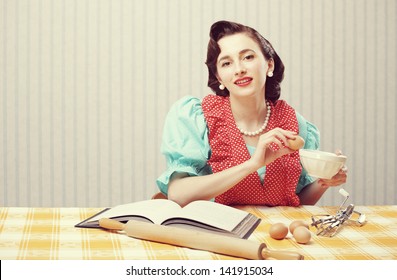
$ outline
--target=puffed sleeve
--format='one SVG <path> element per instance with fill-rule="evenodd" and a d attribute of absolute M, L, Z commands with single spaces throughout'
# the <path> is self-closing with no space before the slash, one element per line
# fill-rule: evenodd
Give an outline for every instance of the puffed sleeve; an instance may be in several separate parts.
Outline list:
<path fill-rule="evenodd" d="M 308 121 L 302 116 L 298 112 L 296 114 L 298 120 L 299 128 L 299 134 L 305 141 L 304 149 L 308 149 L 317 150 L 320 144 L 320 133 L 316 126 Z M 296 189 L 296 193 L 300 193 L 303 188 L 315 181 L 315 178 L 311 177 L 303 167 L 302 172 Z"/>
<path fill-rule="evenodd" d="M 156 181 L 157 185 L 162 193 L 167 194 L 169 181 L 174 174 L 182 174 L 192 176 L 204 175 L 213 173 L 207 162 L 210 156 L 210 148 L 208 138 L 208 130 L 202 109 L 200 99 L 193 97 L 184 97 L 175 103 L 171 108 L 166 117 L 165 121 L 161 147 L 161 151 L 166 159 L 167 168 Z"/>

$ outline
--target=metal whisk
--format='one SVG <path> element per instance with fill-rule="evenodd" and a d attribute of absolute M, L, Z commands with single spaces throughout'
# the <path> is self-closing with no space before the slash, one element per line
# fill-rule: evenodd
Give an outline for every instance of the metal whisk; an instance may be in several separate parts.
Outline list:
<path fill-rule="evenodd" d="M 366 215 L 354 210 L 354 206 L 355 205 L 351 204 L 345 208 L 342 207 L 349 198 L 349 194 L 345 189 L 340 189 L 339 192 L 341 195 L 345 197 L 336 214 L 337 215 L 316 215 L 312 216 L 312 223 L 311 225 L 317 227 L 317 235 L 319 235 L 331 237 L 335 235 L 346 221 L 354 221 L 357 225 L 362 226 L 366 220 Z M 356 220 L 350 220 L 350 219 L 354 213 L 359 215 Z"/>

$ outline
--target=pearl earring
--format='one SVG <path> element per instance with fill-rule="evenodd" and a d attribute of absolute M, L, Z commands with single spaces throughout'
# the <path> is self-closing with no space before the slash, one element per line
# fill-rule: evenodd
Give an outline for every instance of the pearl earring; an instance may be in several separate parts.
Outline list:
<path fill-rule="evenodd" d="M 226 87 L 222 84 L 220 84 L 219 87 L 220 90 L 224 90 L 225 88 Z"/>
<path fill-rule="evenodd" d="M 269 71 L 271 72 L 268 72 L 267 76 L 269 77 L 273 77 L 273 72 Z"/>

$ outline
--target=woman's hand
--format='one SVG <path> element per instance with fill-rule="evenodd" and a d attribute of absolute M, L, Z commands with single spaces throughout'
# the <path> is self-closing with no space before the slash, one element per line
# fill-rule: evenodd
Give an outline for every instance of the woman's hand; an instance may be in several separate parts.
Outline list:
<path fill-rule="evenodd" d="M 278 158 L 284 155 L 294 152 L 295 151 L 288 147 L 287 139 L 291 139 L 295 138 L 297 134 L 295 132 L 286 130 L 279 128 L 275 128 L 261 135 L 258 141 L 257 146 L 255 152 L 251 158 L 257 168 L 259 168 L 269 164 Z"/>
<path fill-rule="evenodd" d="M 298 195 L 299 196 L 301 205 L 315 205 L 324 193 L 327 191 L 328 187 L 341 185 L 345 183 L 347 179 L 347 167 L 343 166 L 336 175 L 335 175 L 330 179 L 319 179 L 315 181 L 309 185 L 304 188 Z M 339 151 L 337 151 L 336 154 L 340 155 L 343 154 Z"/>
<path fill-rule="evenodd" d="M 318 182 L 323 188 L 327 188 L 333 186 L 333 187 L 342 185 L 342 184 L 346 183 L 347 179 L 347 173 L 348 169 L 347 166 L 343 165 L 336 175 L 335 175 L 330 179 L 319 179 Z M 342 155 L 342 151 L 338 150 L 336 152 L 337 155 Z"/>

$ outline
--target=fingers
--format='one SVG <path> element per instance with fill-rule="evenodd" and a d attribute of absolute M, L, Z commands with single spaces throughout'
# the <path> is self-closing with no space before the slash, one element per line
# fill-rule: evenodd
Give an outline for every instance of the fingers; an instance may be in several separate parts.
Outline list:
<path fill-rule="evenodd" d="M 290 148 L 287 140 L 296 138 L 297 134 L 296 132 L 282 129 L 280 128 L 275 128 L 261 135 L 258 142 L 256 151 L 253 157 L 253 161 L 261 164 L 261 166 L 266 165 L 272 162 L 278 158 L 296 151 Z"/>
<path fill-rule="evenodd" d="M 330 179 L 320 179 L 319 178 L 318 183 L 324 187 L 334 186 L 338 186 L 343 184 L 346 183 L 347 179 L 347 175 L 346 172 L 342 171 L 342 168 L 337 174 Z"/>
<path fill-rule="evenodd" d="M 320 184 L 324 187 L 334 186 L 338 186 L 343 184 L 346 183 L 347 179 L 347 175 L 348 169 L 346 165 L 343 165 L 336 175 L 334 176 L 330 179 L 319 179 L 319 184 Z M 343 155 L 342 151 L 340 149 L 336 149 L 335 152 L 336 155 Z"/>
<path fill-rule="evenodd" d="M 280 148 L 283 148 L 284 146 L 289 148 L 289 144 L 287 140 L 290 139 L 295 139 L 297 135 L 297 133 L 293 131 L 290 131 L 279 128 L 276 128 L 260 136 L 260 141 L 263 141 L 266 145 L 268 148 L 273 143 Z"/>
<path fill-rule="evenodd" d="M 263 166 L 268 164 L 272 162 L 278 158 L 294 151 L 290 149 L 285 144 L 288 139 L 296 136 L 295 132 L 284 130 L 280 128 L 276 128 L 261 135 L 257 144 L 257 148 L 254 154 L 251 158 L 257 165 Z"/>

